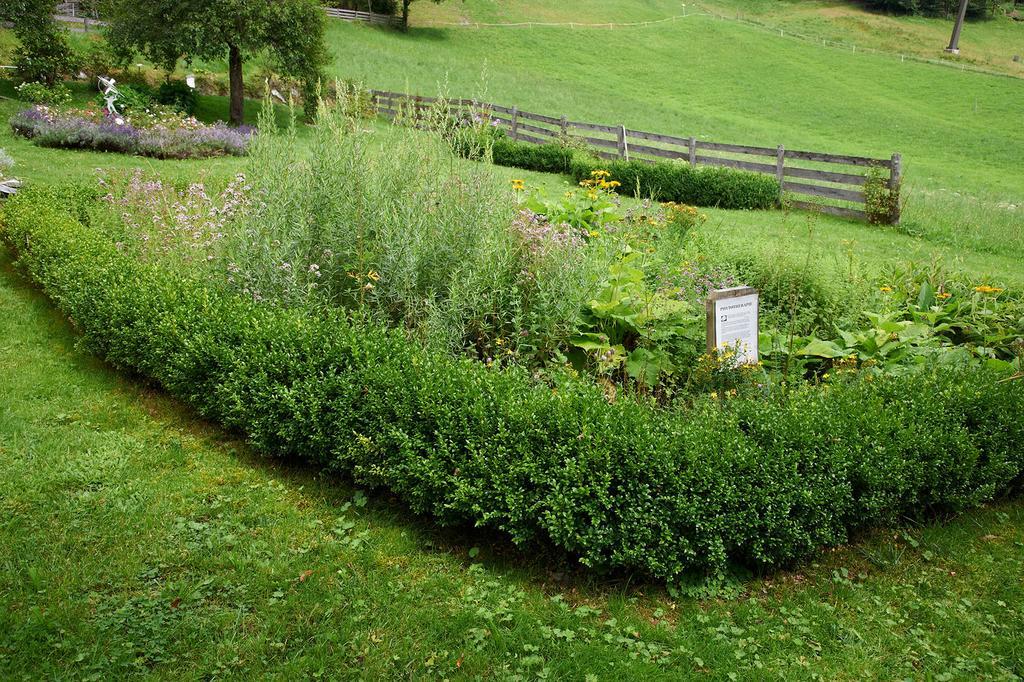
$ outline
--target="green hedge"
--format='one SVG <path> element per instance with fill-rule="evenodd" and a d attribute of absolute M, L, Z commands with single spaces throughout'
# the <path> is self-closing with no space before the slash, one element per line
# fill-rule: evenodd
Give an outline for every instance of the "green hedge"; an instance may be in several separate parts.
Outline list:
<path fill-rule="evenodd" d="M 1024 381 L 996 383 L 991 375 L 937 373 L 797 391 L 785 400 L 730 400 L 725 407 L 707 401 L 688 411 L 667 412 L 626 399 L 609 405 L 600 390 L 581 381 L 550 390 L 517 370 L 495 371 L 467 359 L 429 353 L 399 333 L 347 321 L 341 314 L 318 318 L 297 311 L 267 308 L 222 292 L 208 284 L 135 261 L 84 222 L 83 199 L 26 191 L 5 205 L 2 232 L 24 270 L 77 326 L 91 350 L 117 366 L 137 372 L 194 406 L 200 414 L 246 434 L 256 448 L 269 455 L 303 458 L 349 475 L 361 483 L 390 489 L 415 512 L 433 515 L 440 524 L 485 526 L 505 531 L 516 543 L 554 543 L 590 566 L 636 570 L 671 581 L 686 571 L 718 570 L 731 560 L 756 567 L 774 567 L 811 555 L 822 546 L 846 542 L 852 530 L 934 510 L 959 510 L 1015 489 L 1024 468 Z"/>
<path fill-rule="evenodd" d="M 652 163 L 634 160 L 603 160 L 589 154 L 558 143 L 536 144 L 512 140 L 499 131 L 487 129 L 482 135 L 472 128 L 457 131 L 451 141 L 455 153 L 466 158 L 479 159 L 487 145 L 491 145 L 493 162 L 498 165 L 535 171 L 570 174 L 576 182 L 590 178 L 593 171 L 602 169 L 611 172 L 609 179 L 619 181 L 618 193 L 698 206 L 732 209 L 769 209 L 777 206 L 780 193 L 777 179 L 772 176 L 727 168 L 704 166 L 693 167 L 681 161 L 659 161 Z"/>
<path fill-rule="evenodd" d="M 535 171 L 566 174 L 570 172 L 574 153 L 570 148 L 556 143 L 538 144 L 519 142 L 503 137 L 499 137 L 494 140 L 492 149 L 493 161 L 497 165 L 521 168 Z"/>
<path fill-rule="evenodd" d="M 728 209 L 768 209 L 777 206 L 779 195 L 779 184 L 775 177 L 767 175 L 727 168 L 708 166 L 692 166 L 681 161 L 660 161 L 651 163 L 635 160 L 602 160 L 577 155 L 571 165 L 571 174 L 577 182 L 588 178 L 593 170 L 602 169 L 609 171 L 609 179 L 621 183 L 617 189 L 618 193 L 663 201 L 671 201 L 690 205 Z"/>

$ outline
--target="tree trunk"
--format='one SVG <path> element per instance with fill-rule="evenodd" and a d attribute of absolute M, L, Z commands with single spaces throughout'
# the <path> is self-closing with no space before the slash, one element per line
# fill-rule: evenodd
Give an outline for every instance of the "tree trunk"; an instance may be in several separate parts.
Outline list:
<path fill-rule="evenodd" d="M 242 68 L 242 56 L 239 48 L 234 45 L 229 45 L 229 68 L 230 98 L 229 121 L 231 125 L 238 126 L 242 124 L 244 115 L 244 88 Z"/>
<path fill-rule="evenodd" d="M 409 7 L 411 0 L 402 0 L 402 25 L 401 27 L 403 31 L 407 31 L 408 29 Z"/>

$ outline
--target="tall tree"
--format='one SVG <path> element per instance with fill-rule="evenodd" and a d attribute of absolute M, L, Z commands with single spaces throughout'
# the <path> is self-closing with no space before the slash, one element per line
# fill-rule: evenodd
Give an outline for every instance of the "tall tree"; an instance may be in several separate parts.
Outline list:
<path fill-rule="evenodd" d="M 0 5 L 0 21 L 10 21 L 19 44 L 15 54 L 15 73 L 20 80 L 29 82 L 38 81 L 51 85 L 58 81 L 62 75 L 72 70 L 73 58 L 65 36 L 66 32 L 58 26 L 54 18 L 56 0 L 1 0 Z"/>
<path fill-rule="evenodd" d="M 172 69 L 179 60 L 227 58 L 230 84 L 230 122 L 237 125 L 242 123 L 244 112 L 243 62 L 254 55 L 267 53 L 283 74 L 302 81 L 308 106 L 314 102 L 313 94 L 327 56 L 325 41 L 325 14 L 316 0 L 104 0 L 102 13 L 108 22 L 107 37 L 114 49 L 124 58 L 140 53 L 165 68 Z"/>
<path fill-rule="evenodd" d="M 401 25 L 403 30 L 408 30 L 409 14 L 410 4 L 415 0 L 402 0 L 401 11 Z M 444 0 L 431 0 L 436 4 L 441 2 Z"/>

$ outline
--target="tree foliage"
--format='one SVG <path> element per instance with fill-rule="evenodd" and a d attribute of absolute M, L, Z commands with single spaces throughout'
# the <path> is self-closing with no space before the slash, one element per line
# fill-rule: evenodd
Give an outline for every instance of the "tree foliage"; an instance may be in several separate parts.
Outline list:
<path fill-rule="evenodd" d="M 0 5 L 0 21 L 12 22 L 14 33 L 19 43 L 15 56 L 15 77 L 24 82 L 43 82 L 51 86 L 74 67 L 72 53 L 67 42 L 65 33 L 54 20 L 55 0 L 4 0 Z"/>
<path fill-rule="evenodd" d="M 959 7 L 959 0 L 866 0 L 865 4 L 871 8 L 899 14 L 909 14 L 929 16 L 951 17 L 956 15 Z M 968 16 L 975 18 L 985 18 L 992 15 L 1000 3 L 996 0 L 970 0 L 968 7 Z"/>
<path fill-rule="evenodd" d="M 170 70 L 180 60 L 228 58 L 231 100 L 230 117 L 233 124 L 242 123 L 244 102 L 243 61 L 259 54 L 268 54 L 281 72 L 302 82 L 306 95 L 307 107 L 315 103 L 314 91 L 327 56 L 324 38 L 325 16 L 317 0 L 149 0 L 142 2 L 131 0 L 105 0 L 103 14 L 109 22 L 108 38 L 114 50 L 124 58 L 139 53 Z"/>

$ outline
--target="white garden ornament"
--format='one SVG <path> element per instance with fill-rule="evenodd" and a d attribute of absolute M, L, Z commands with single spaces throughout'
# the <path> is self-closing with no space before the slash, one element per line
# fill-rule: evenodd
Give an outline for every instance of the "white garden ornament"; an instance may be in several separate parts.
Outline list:
<path fill-rule="evenodd" d="M 108 114 L 115 117 L 115 122 L 119 125 L 123 125 L 124 121 L 116 107 L 116 100 L 120 97 L 120 93 L 116 86 L 116 79 L 99 76 L 98 83 L 102 91 Z"/>
<path fill-rule="evenodd" d="M 8 155 L 4 149 L 0 148 L 0 199 L 14 194 L 21 185 L 20 181 L 14 178 L 6 178 L 5 174 L 14 164 L 13 159 Z"/>

